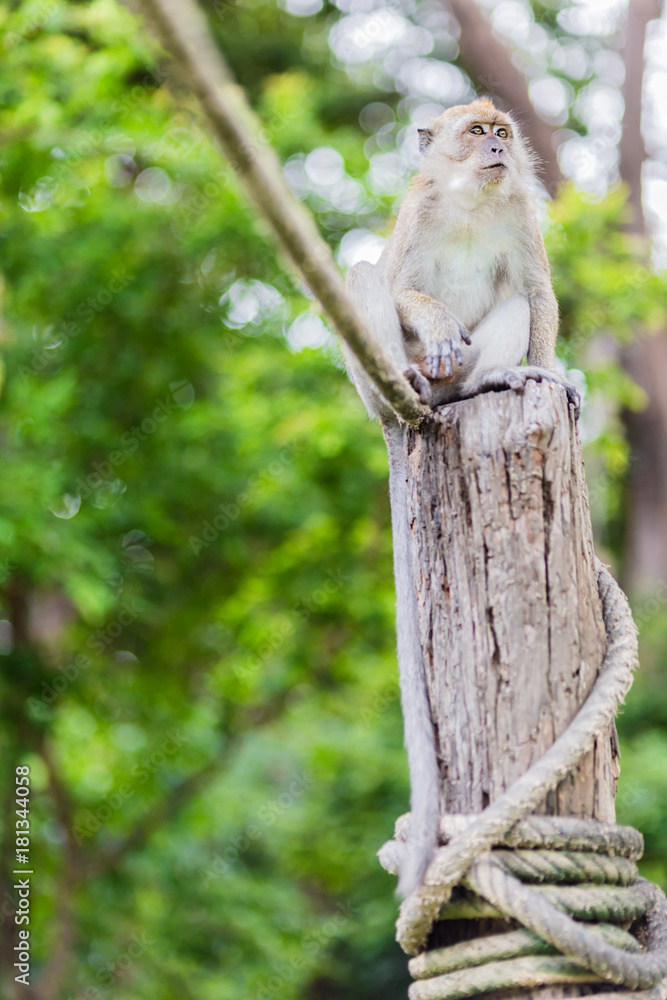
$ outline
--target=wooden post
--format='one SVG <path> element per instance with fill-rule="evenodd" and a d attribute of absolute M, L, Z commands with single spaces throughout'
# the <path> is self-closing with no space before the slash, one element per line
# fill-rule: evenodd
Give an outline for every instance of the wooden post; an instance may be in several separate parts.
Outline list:
<path fill-rule="evenodd" d="M 567 726 L 592 688 L 607 645 L 595 575 L 592 535 L 581 449 L 575 422 L 561 387 L 530 382 L 523 392 L 488 393 L 443 408 L 418 431 L 408 432 L 408 507 L 419 621 L 441 772 L 441 813 L 479 813 L 539 758 Z M 615 733 L 609 732 L 566 781 L 546 800 L 541 812 L 613 821 L 616 776 Z M 447 943 L 460 939 L 462 929 L 447 930 Z M 439 928 L 438 943 L 446 943 Z"/>

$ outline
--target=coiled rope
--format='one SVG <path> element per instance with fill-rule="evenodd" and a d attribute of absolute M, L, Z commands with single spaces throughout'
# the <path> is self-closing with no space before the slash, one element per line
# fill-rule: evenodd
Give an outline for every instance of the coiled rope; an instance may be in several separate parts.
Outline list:
<path fill-rule="evenodd" d="M 446 816 L 441 819 L 440 842 L 421 887 L 404 900 L 397 923 L 397 939 L 406 954 L 417 955 L 408 965 L 416 981 L 409 989 L 410 1000 L 453 1000 L 508 987 L 534 987 L 568 983 L 615 984 L 628 989 L 595 995 L 600 1000 L 626 997 L 667 1000 L 667 901 L 660 889 L 637 877 L 636 861 L 643 852 L 643 838 L 635 829 L 568 817 L 529 816 L 578 763 L 609 725 L 631 685 L 637 661 L 637 633 L 626 597 L 606 569 L 597 563 L 597 579 L 607 637 L 607 650 L 594 687 L 573 721 L 540 760 L 479 816 Z M 515 921 L 524 928 L 423 952 L 435 920 L 500 917 Z M 409 814 L 398 819 L 394 839 L 383 846 L 378 855 L 386 870 L 398 874 L 409 825 Z M 635 921 L 636 938 L 626 928 Z"/>

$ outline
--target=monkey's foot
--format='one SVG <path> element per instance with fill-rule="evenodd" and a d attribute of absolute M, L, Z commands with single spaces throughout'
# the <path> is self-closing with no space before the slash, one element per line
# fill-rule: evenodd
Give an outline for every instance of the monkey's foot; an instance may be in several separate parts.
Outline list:
<path fill-rule="evenodd" d="M 535 380 L 548 382 L 562 386 L 565 390 L 567 395 L 568 403 L 573 405 L 575 410 L 575 420 L 579 417 L 581 405 L 581 399 L 578 391 L 572 383 L 558 373 L 536 366 L 525 366 L 518 370 L 527 373 L 527 378 Z"/>
<path fill-rule="evenodd" d="M 421 372 L 417 366 L 413 365 L 406 369 L 403 373 L 419 397 L 421 403 L 428 406 L 431 402 L 431 387 L 429 381 Z"/>
<path fill-rule="evenodd" d="M 472 384 L 466 386 L 462 396 L 470 397 L 486 391 L 509 389 L 516 391 L 521 391 L 529 380 L 549 382 L 560 385 L 566 390 L 568 401 L 575 407 L 575 418 L 578 419 L 580 408 L 580 396 L 575 387 L 562 376 L 554 372 L 535 366 L 525 366 L 516 368 L 500 369 L 494 369 L 481 372 Z"/>

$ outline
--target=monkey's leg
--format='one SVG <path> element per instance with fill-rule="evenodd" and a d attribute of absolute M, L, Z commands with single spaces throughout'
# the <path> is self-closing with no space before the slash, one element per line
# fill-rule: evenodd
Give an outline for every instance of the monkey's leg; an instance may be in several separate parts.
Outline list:
<path fill-rule="evenodd" d="M 387 349 L 397 366 L 408 378 L 423 404 L 428 405 L 430 398 L 430 387 L 427 379 L 411 366 L 406 351 L 404 335 L 390 289 L 379 268 L 367 262 L 360 262 L 352 267 L 348 274 L 346 284 L 350 298 L 370 330 Z M 378 416 L 382 419 L 391 419 L 392 413 L 351 352 L 344 347 L 344 353 L 348 371 L 371 417 Z"/>
<path fill-rule="evenodd" d="M 389 456 L 391 510 L 395 576 L 397 645 L 405 743 L 408 759 L 411 790 L 411 819 L 405 859 L 402 863 L 398 891 L 401 896 L 409 895 L 420 884 L 437 845 L 439 822 L 439 776 L 434 733 L 421 644 L 419 635 L 416 591 L 413 581 L 407 506 L 407 461 L 404 438 L 406 430 L 394 420 L 382 423 Z"/>
<path fill-rule="evenodd" d="M 528 352 L 530 344 L 530 307 L 527 300 L 520 294 L 509 298 L 489 312 L 473 332 L 472 337 L 473 346 L 479 349 L 479 355 L 474 367 L 463 383 L 457 398 L 467 398 L 485 391 L 511 389 L 518 391 L 524 388 L 528 380 L 551 382 L 562 386 L 565 390 L 569 401 L 575 408 L 575 417 L 579 415 L 580 399 L 576 388 L 560 374 L 548 368 L 534 365 L 521 366 L 521 361 Z"/>
<path fill-rule="evenodd" d="M 511 389 L 518 391 L 524 388 L 528 380 L 553 382 L 565 387 L 570 402 L 574 404 L 578 415 L 579 399 L 576 389 L 565 379 L 556 372 L 537 366 L 521 366 L 521 362 L 528 351 L 530 340 L 530 308 L 527 300 L 521 295 L 514 295 L 489 312 L 472 333 L 472 345 L 480 350 L 477 361 L 461 386 L 458 398 L 467 398 L 485 391 Z"/>
<path fill-rule="evenodd" d="M 523 371 L 519 366 L 527 351 L 530 334 L 530 311 L 527 300 L 518 294 L 509 298 L 489 312 L 473 331 L 471 335 L 471 345 L 462 347 L 461 365 L 449 378 L 436 380 L 432 385 L 432 405 L 437 406 L 476 395 L 482 392 L 497 389 L 522 389 L 527 380 L 517 373 Z"/>
<path fill-rule="evenodd" d="M 501 388 L 521 388 L 526 382 L 518 378 L 513 368 L 520 366 L 528 350 L 530 339 L 530 309 L 527 299 L 520 295 L 514 295 L 492 309 L 472 332 L 472 343 L 478 352 L 474 366 L 467 376 L 462 388 L 465 393 L 476 394 L 470 390 L 483 391 L 482 381 L 489 380 L 485 388 L 501 387 L 496 381 L 506 379 Z"/>

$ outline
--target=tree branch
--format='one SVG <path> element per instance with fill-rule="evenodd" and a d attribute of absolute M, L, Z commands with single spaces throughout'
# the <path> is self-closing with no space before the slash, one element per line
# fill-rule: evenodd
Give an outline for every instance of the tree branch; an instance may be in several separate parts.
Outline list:
<path fill-rule="evenodd" d="M 461 29 L 461 36 L 459 40 L 460 62 L 479 87 L 498 99 L 516 114 L 530 139 L 531 145 L 541 161 L 540 178 L 551 195 L 555 195 L 562 178 L 552 142 L 554 129 L 538 115 L 529 97 L 525 76 L 512 63 L 510 51 L 494 34 L 490 22 L 474 0 L 447 0 L 447 5 L 454 15 Z"/>
<path fill-rule="evenodd" d="M 198 98 L 226 155 L 243 182 L 250 197 L 271 227 L 280 245 L 297 267 L 324 308 L 336 329 L 387 401 L 401 418 L 409 424 L 418 424 L 429 411 L 419 403 L 417 396 L 384 347 L 373 338 L 355 311 L 346 293 L 344 283 L 328 246 L 320 236 L 311 217 L 292 194 L 284 180 L 279 160 L 262 135 L 261 125 L 248 103 L 243 91 L 234 81 L 224 58 L 214 42 L 202 11 L 193 0 L 139 0 L 139 7 L 155 27 L 164 46 L 172 55 L 177 66 Z"/>
<path fill-rule="evenodd" d="M 659 334 L 639 335 L 620 355 L 627 373 L 646 391 L 649 399 L 648 406 L 640 412 L 624 412 L 623 417 L 634 459 L 628 473 L 628 524 L 623 573 L 624 585 L 631 590 L 644 590 L 663 578 L 667 564 L 667 401 L 664 390 L 664 374 L 667 369 L 667 339 L 663 329 Z M 646 153 L 641 127 L 643 78 L 645 65 L 644 50 L 648 22 L 661 14 L 659 0 L 631 0 L 628 6 L 623 53 L 626 75 L 623 90 L 625 106 L 620 147 L 620 169 L 622 178 L 628 186 L 631 217 L 624 228 L 637 239 L 648 261 L 650 253 L 650 235 L 647 231 L 642 202 L 642 168 Z"/>

